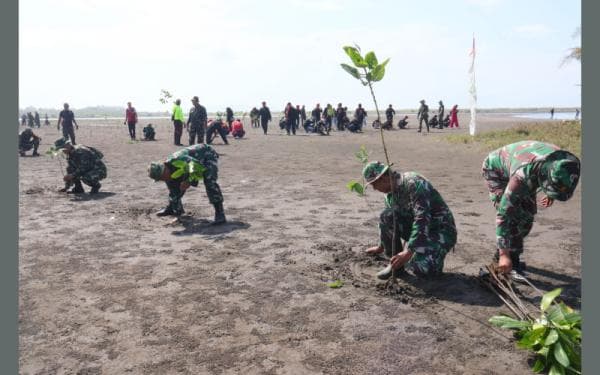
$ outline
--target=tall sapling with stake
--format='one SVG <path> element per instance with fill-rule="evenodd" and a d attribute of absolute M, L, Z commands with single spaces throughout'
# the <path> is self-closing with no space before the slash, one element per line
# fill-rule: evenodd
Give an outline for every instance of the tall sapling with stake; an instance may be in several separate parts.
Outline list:
<path fill-rule="evenodd" d="M 389 58 L 379 64 L 376 54 L 372 51 L 366 53 L 364 57 L 361 54 L 361 48 L 356 44 L 355 47 L 349 46 L 344 46 L 343 49 L 351 60 L 354 66 L 343 63 L 340 64 L 343 69 L 352 76 L 360 81 L 364 86 L 368 86 L 374 103 L 377 115 L 377 122 L 381 123 L 380 118 L 380 114 L 373 88 L 373 83 L 382 80 L 385 74 L 385 68 L 390 59 Z M 393 221 L 394 229 L 392 245 L 392 257 L 398 253 L 396 237 L 398 229 L 397 224 L 396 210 L 393 210 Z M 386 165 L 391 167 L 389 156 L 385 142 L 383 128 L 379 126 L 381 141 L 386 160 Z M 353 181 L 348 184 L 348 188 L 360 194 L 364 194 L 364 186 L 359 187 L 359 183 Z M 388 285 L 395 285 L 396 280 L 393 274 Z M 390 186 L 393 192 L 393 179 L 390 179 Z"/>

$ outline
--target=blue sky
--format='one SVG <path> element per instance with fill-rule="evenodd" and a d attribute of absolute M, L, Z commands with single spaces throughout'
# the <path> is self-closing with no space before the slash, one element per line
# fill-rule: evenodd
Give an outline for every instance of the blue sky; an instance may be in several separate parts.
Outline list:
<path fill-rule="evenodd" d="M 391 58 L 384 80 L 376 84 L 375 89 L 381 106 L 392 104 L 397 108 L 416 108 L 421 98 L 432 104 L 441 99 L 448 105 L 469 106 L 468 85 L 469 52 L 474 32 L 477 46 L 476 73 L 479 106 L 483 108 L 497 107 L 580 106 L 581 65 L 576 61 L 560 67 L 561 60 L 570 47 L 581 45 L 580 37 L 573 38 L 573 33 L 581 24 L 581 4 L 577 1 L 458 0 L 454 1 L 390 1 L 294 0 L 263 1 L 227 0 L 164 1 L 148 0 L 20 0 L 20 49 L 19 56 L 20 106 L 59 107 L 67 100 L 74 108 L 97 105 L 124 105 L 129 100 L 140 110 L 170 110 L 158 101 L 161 89 L 167 89 L 189 106 L 190 97 L 197 95 L 209 111 L 219 111 L 230 105 L 234 110 L 248 110 L 265 99 L 272 109 L 281 110 L 288 101 L 312 108 L 315 103 L 342 102 L 352 109 L 360 102 L 368 108 L 373 108 L 368 90 L 342 70 L 338 64 L 349 61 L 341 47 L 357 43 L 365 51 L 374 50 L 380 59 Z"/>

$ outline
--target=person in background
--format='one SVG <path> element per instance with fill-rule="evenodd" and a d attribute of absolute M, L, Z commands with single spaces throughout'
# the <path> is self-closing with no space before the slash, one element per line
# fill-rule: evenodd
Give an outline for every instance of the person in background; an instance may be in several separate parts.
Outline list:
<path fill-rule="evenodd" d="M 39 114 L 36 110 L 34 116 L 34 123 L 37 128 L 40 128 L 41 126 L 41 122 Z"/>
<path fill-rule="evenodd" d="M 404 118 L 399 121 L 398 125 L 399 129 L 405 129 L 407 127 L 408 121 L 408 116 L 405 115 Z"/>
<path fill-rule="evenodd" d="M 230 107 L 227 107 L 226 110 L 226 121 L 228 125 L 228 126 L 230 129 L 234 119 L 234 113 Z"/>
<path fill-rule="evenodd" d="M 252 107 L 254 108 L 250 111 L 251 125 L 254 128 L 258 128 L 259 126 L 259 111 L 256 107 Z"/>
<path fill-rule="evenodd" d="M 393 118 L 395 114 L 395 110 L 393 108 L 391 103 L 388 108 L 385 113 L 386 113 L 386 120 L 390 122 L 391 123 L 393 123 Z"/>
<path fill-rule="evenodd" d="M 459 110 L 457 109 L 458 105 L 455 104 L 452 108 L 450 114 L 450 123 L 448 127 L 452 129 L 455 125 L 457 129 L 459 126 L 457 114 L 458 114 Z"/>
<path fill-rule="evenodd" d="M 429 133 L 429 119 L 428 115 L 429 107 L 425 104 L 425 100 L 420 101 L 421 105 L 417 113 L 417 117 L 419 120 L 419 127 L 418 132 L 422 132 L 422 124 L 424 121 L 427 128 L 427 132 Z"/>
<path fill-rule="evenodd" d="M 42 138 L 38 136 L 29 128 L 26 128 L 19 133 L 19 142 L 18 147 L 20 156 L 25 156 L 26 152 L 33 148 L 32 156 L 36 157 L 41 155 L 37 151 Z"/>
<path fill-rule="evenodd" d="M 575 120 L 579 120 L 580 112 L 580 110 L 578 109 L 576 109 L 575 118 Z"/>
<path fill-rule="evenodd" d="M 144 141 L 155 141 L 155 130 L 152 125 L 153 124 L 148 124 L 147 126 L 143 128 Z"/>
<path fill-rule="evenodd" d="M 268 127 L 268 122 L 272 120 L 272 118 L 270 110 L 265 101 L 262 101 L 262 106 L 259 111 L 259 115 L 262 129 L 263 129 L 264 135 L 267 135 Z"/>
<path fill-rule="evenodd" d="M 233 121 L 232 126 L 231 134 L 233 138 L 238 139 L 244 137 L 245 133 L 245 129 L 244 131 L 242 120 L 241 122 L 239 118 Z"/>
<path fill-rule="evenodd" d="M 304 123 L 307 119 L 306 108 L 305 110 L 305 105 L 302 105 L 301 109 L 300 110 L 301 126 L 304 127 Z"/>
<path fill-rule="evenodd" d="M 73 126 L 74 124 L 76 129 L 78 129 L 78 125 L 75 119 L 73 111 L 69 110 L 69 104 L 64 102 L 64 108 L 59 114 L 57 125 L 58 131 L 62 125 L 62 133 L 64 139 L 70 139 L 71 145 L 76 146 L 75 139 L 75 134 Z"/>
<path fill-rule="evenodd" d="M 172 116 L 171 118 L 173 122 L 174 128 L 174 145 L 179 146 L 184 146 L 181 143 L 181 139 L 183 131 L 184 115 L 181 106 L 181 100 L 177 99 L 173 108 L 172 112 Z"/>
<path fill-rule="evenodd" d="M 551 108 L 550 113 L 550 119 L 553 119 L 554 118 L 554 114 L 555 110 L 554 108 Z"/>
<path fill-rule="evenodd" d="M 138 118 L 137 113 L 131 102 L 127 102 L 127 107 L 125 113 L 125 119 L 124 124 L 128 125 L 128 129 L 131 140 L 135 140 L 136 138 L 136 125 L 138 121 Z"/>
<path fill-rule="evenodd" d="M 445 108 L 443 103 L 441 99 L 439 102 L 438 112 L 439 128 L 441 129 L 443 128 L 442 124 L 444 117 Z"/>
<path fill-rule="evenodd" d="M 196 95 L 191 99 L 192 107 L 189 113 L 188 120 L 185 126 L 188 131 L 189 135 L 189 144 L 190 146 L 195 144 L 197 138 L 197 143 L 204 143 L 205 128 L 207 127 L 207 113 L 206 108 L 199 103 L 199 99 Z"/>

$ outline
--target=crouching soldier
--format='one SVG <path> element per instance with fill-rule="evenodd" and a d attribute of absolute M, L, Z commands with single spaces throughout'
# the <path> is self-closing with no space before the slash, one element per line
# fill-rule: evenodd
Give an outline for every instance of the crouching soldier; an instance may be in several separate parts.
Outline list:
<path fill-rule="evenodd" d="M 41 155 L 37 152 L 41 138 L 33 133 L 33 132 L 29 127 L 20 132 L 19 137 L 19 152 L 20 156 L 25 156 L 25 153 L 33 148 L 32 156 L 37 156 Z"/>
<path fill-rule="evenodd" d="M 148 124 L 147 126 L 143 128 L 143 133 L 145 142 L 146 141 L 155 141 L 155 131 L 152 125 L 153 124 Z"/>
<path fill-rule="evenodd" d="M 199 181 L 193 178 L 187 171 L 178 177 L 173 177 L 173 173 L 178 169 L 173 163 L 177 161 L 182 161 L 187 163 L 194 162 L 202 165 L 205 169 L 203 173 L 203 180 L 208 198 L 210 202 L 215 208 L 215 219 L 213 224 L 221 224 L 226 222 L 223 206 L 223 196 L 220 188 L 217 182 L 218 174 L 218 155 L 209 145 L 203 144 L 197 144 L 182 149 L 172 154 L 163 162 L 152 162 L 148 169 L 149 177 L 157 181 L 164 181 L 169 189 L 169 204 L 163 209 L 158 212 L 156 216 L 180 216 L 184 211 L 181 200 L 187 189 L 191 186 L 197 187 Z"/>
<path fill-rule="evenodd" d="M 457 237 L 456 227 L 452 213 L 437 190 L 422 176 L 414 172 L 407 172 L 401 173 L 393 171 L 387 166 L 379 162 L 370 162 L 363 170 L 363 176 L 368 184 L 372 184 L 374 189 L 385 194 L 385 208 L 380 216 L 380 242 L 378 246 L 367 249 L 367 254 L 376 254 L 384 252 L 390 258 L 390 265 L 377 274 L 378 278 L 385 279 L 391 277 L 392 273 L 399 274 L 405 269 L 411 270 L 416 276 L 432 276 L 442 273 L 446 254 L 454 247 Z M 395 238 L 396 244 L 397 254 L 393 254 L 393 242 Z M 401 249 L 401 240 L 405 240 L 405 248 Z"/>
<path fill-rule="evenodd" d="M 72 145 L 71 141 L 61 138 L 54 143 L 56 150 L 61 149 L 67 157 L 67 173 L 64 177 L 65 187 L 59 191 L 74 194 L 80 194 L 85 192 L 81 182 L 91 186 L 90 194 L 96 194 L 101 187 L 100 180 L 106 178 L 107 174 L 106 166 L 102 160 L 103 154 L 95 148 L 81 145 Z M 68 191 L 71 186 L 73 186 L 72 190 Z"/>
<path fill-rule="evenodd" d="M 536 194 L 539 190 L 544 194 L 539 203 L 544 207 L 552 206 L 554 200 L 565 201 L 571 198 L 578 183 L 580 172 L 580 161 L 575 155 L 552 144 L 535 141 L 522 141 L 505 146 L 490 153 L 483 162 L 482 173 L 488 188 L 490 198 L 496 209 L 496 257 L 500 270 L 505 273 L 523 271 L 523 266 L 520 262 L 520 255 L 523 251 L 523 241 L 532 228 L 537 208 Z"/>

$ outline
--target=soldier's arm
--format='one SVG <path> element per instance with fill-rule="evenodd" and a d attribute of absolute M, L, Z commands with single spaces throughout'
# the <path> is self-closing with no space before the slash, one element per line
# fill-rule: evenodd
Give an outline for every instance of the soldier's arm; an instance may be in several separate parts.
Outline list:
<path fill-rule="evenodd" d="M 59 117 L 57 121 L 57 129 L 60 130 L 60 125 L 62 120 L 62 116 L 59 115 Z"/>

